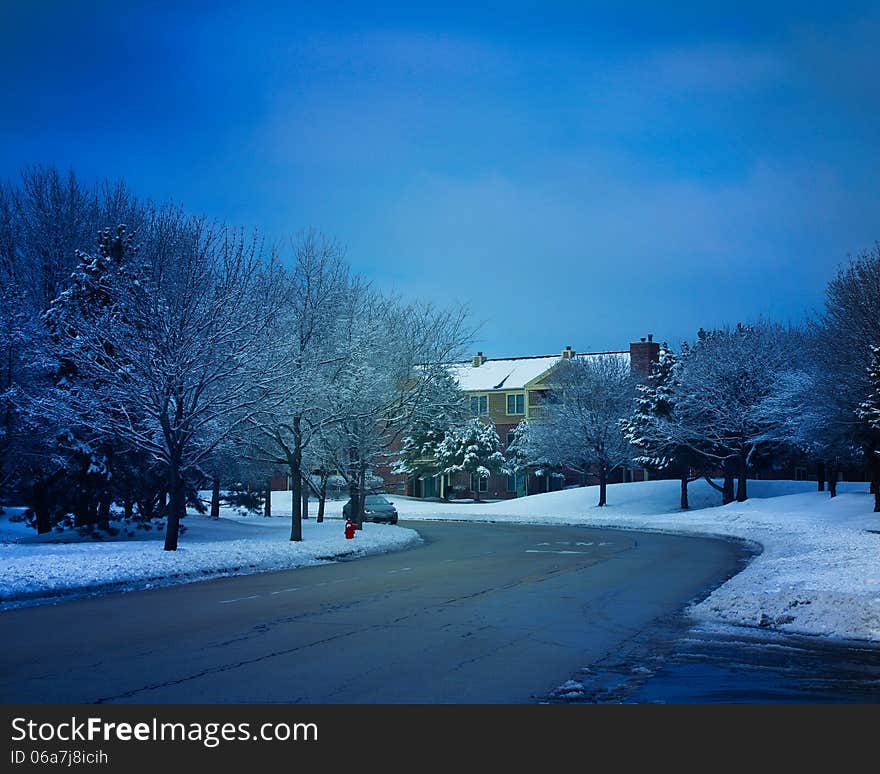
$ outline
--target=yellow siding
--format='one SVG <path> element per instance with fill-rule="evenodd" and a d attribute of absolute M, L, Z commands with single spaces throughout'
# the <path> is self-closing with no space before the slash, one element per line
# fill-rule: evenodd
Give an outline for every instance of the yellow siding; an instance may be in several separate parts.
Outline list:
<path fill-rule="evenodd" d="M 506 417 L 506 397 L 504 393 L 490 393 L 488 397 L 488 403 L 489 417 L 496 423 L 505 421 Z"/>

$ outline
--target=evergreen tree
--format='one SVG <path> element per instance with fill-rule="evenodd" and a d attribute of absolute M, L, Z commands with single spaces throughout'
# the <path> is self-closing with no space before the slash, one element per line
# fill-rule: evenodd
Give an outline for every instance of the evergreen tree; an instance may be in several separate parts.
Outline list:
<path fill-rule="evenodd" d="M 410 476 L 430 476 L 437 474 L 439 450 L 447 435 L 456 431 L 456 421 L 445 412 L 439 414 L 417 423 L 402 440 L 399 457 L 391 468 L 394 473 Z"/>
<path fill-rule="evenodd" d="M 437 464 L 442 473 L 466 472 L 478 478 L 484 478 L 500 470 L 505 461 L 500 446 L 500 440 L 493 422 L 484 423 L 477 419 L 470 419 L 462 426 L 447 433 L 437 449 Z M 479 500 L 479 484 L 475 488 L 475 499 Z"/>
<path fill-rule="evenodd" d="M 700 468 L 701 462 L 700 456 L 677 440 L 681 433 L 676 430 L 676 398 L 678 358 L 665 341 L 660 350 L 658 359 L 645 383 L 637 387 L 637 395 L 632 415 L 621 423 L 626 437 L 637 453 L 634 462 L 652 472 L 679 476 L 681 484 L 681 495 L 680 506 L 682 510 L 688 509 L 688 484 L 697 478 L 694 471 Z"/>
<path fill-rule="evenodd" d="M 870 392 L 868 398 L 859 405 L 857 416 L 865 421 L 872 429 L 880 431 L 880 346 L 871 346 L 872 356 L 872 362 L 868 369 L 870 384 Z"/>
<path fill-rule="evenodd" d="M 880 346 L 871 346 L 872 360 L 868 369 L 868 375 L 870 382 L 868 396 L 859 406 L 856 413 L 858 417 L 866 423 L 868 428 L 864 445 L 866 455 L 869 456 L 869 466 L 873 472 L 874 512 L 880 512 L 880 484 L 876 471 L 880 464 Z"/>

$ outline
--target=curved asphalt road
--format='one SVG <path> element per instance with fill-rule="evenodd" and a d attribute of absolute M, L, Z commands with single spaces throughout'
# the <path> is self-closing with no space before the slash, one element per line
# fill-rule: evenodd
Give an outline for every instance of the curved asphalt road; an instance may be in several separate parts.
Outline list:
<path fill-rule="evenodd" d="M 737 571 L 744 549 L 725 541 L 654 534 L 576 528 L 421 522 L 414 525 L 426 540 L 423 547 L 349 562 L 99 597 L 0 613 L 0 639 L 4 644 L 0 692 L 2 702 L 106 702 L 167 703 L 271 702 L 348 703 L 525 702 L 541 700 L 583 666 L 602 658 L 665 614 L 672 612 Z"/>

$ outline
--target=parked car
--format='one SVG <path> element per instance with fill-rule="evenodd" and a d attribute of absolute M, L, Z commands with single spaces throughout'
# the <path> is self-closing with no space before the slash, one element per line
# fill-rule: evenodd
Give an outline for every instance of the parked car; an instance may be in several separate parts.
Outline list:
<path fill-rule="evenodd" d="M 398 520 L 398 514 L 392 502 L 388 500 L 382 495 L 366 495 L 364 505 L 364 521 L 369 522 L 397 524 Z M 347 519 L 351 518 L 352 512 L 352 504 L 350 499 L 342 508 L 343 517 Z"/>

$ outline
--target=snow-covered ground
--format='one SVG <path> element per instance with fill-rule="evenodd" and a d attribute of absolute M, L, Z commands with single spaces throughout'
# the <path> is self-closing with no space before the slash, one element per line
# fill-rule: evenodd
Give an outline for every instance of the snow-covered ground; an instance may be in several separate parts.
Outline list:
<path fill-rule="evenodd" d="M 574 489 L 492 504 L 448 504 L 393 497 L 402 519 L 476 519 L 512 523 L 570 524 L 734 537 L 760 544 L 763 550 L 746 568 L 689 611 L 703 620 L 753 626 L 767 626 L 785 631 L 847 639 L 880 641 L 880 514 L 872 513 L 873 497 L 867 494 L 867 484 L 839 484 L 837 499 L 816 491 L 815 482 L 750 481 L 750 500 L 725 506 L 706 507 L 718 502 L 718 494 L 701 480 L 690 485 L 692 511 L 678 511 L 678 481 L 652 481 L 608 486 L 608 507 L 597 508 L 597 487 Z"/>
<path fill-rule="evenodd" d="M 4 608 L 63 595 L 149 587 L 221 576 L 285 569 L 374 554 L 408 547 L 421 542 L 417 532 L 401 527 L 367 523 L 352 541 L 344 538 L 343 523 L 335 518 L 318 525 L 313 518 L 304 523 L 304 541 L 290 543 L 290 506 L 278 503 L 274 517 L 242 516 L 230 509 L 223 509 L 219 521 L 191 512 L 184 521 L 186 529 L 175 552 L 162 551 L 162 530 L 136 531 L 136 539 L 89 542 L 47 542 L 68 537 L 53 533 L 37 538 L 32 528 L 9 519 L 22 509 L 8 509 L 0 519 L 0 604 Z M 341 515 L 342 501 L 330 504 L 329 511 Z"/>
<path fill-rule="evenodd" d="M 866 484 L 841 484 L 837 499 L 816 491 L 813 482 L 750 481 L 750 500 L 721 507 L 718 494 L 701 480 L 690 485 L 692 511 L 678 511 L 678 481 L 652 481 L 608 486 L 608 507 L 596 508 L 596 487 L 580 488 L 495 503 L 441 503 L 390 495 L 403 519 L 481 520 L 511 523 L 566 524 L 733 537 L 761 545 L 763 550 L 745 569 L 689 610 L 702 620 L 752 626 L 768 626 L 785 631 L 847 639 L 880 641 L 880 514 L 874 514 Z M 32 529 L 8 519 L 13 509 L 0 519 L 0 542 L 0 564 L 0 598 L 5 601 L 100 588 L 137 588 L 216 576 L 297 567 L 347 555 L 365 555 L 414 545 L 419 539 L 415 530 L 368 523 L 354 541 L 344 540 L 340 517 L 343 501 L 328 501 L 327 523 L 305 522 L 303 543 L 289 543 L 289 497 L 280 494 L 273 500 L 274 518 L 243 517 L 226 508 L 219 522 L 191 513 L 184 522 L 188 528 L 177 552 L 162 552 L 160 539 L 101 543 L 54 544 L 36 540 Z"/>

